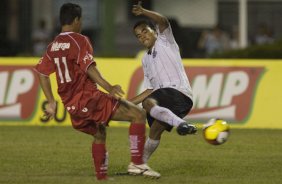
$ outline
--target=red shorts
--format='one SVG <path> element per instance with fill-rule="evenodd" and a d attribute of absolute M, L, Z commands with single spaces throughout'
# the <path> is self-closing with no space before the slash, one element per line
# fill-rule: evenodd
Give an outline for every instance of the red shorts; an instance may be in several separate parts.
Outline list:
<path fill-rule="evenodd" d="M 119 105 L 119 101 L 114 98 L 111 96 L 98 90 L 94 90 L 96 91 L 84 91 L 82 96 L 77 102 L 75 106 L 68 106 L 66 107 L 70 115 L 72 123 L 72 126 L 76 129 L 85 133 L 93 135 L 96 133 L 97 129 L 97 125 L 102 124 L 106 125 L 107 126 L 109 121 L 111 117 L 115 112 Z"/>

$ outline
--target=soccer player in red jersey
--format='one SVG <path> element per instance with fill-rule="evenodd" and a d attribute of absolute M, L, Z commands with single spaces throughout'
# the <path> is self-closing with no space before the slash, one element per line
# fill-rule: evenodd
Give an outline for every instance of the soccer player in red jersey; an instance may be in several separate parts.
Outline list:
<path fill-rule="evenodd" d="M 35 68 L 37 72 L 42 89 L 48 101 L 45 113 L 47 118 L 52 118 L 56 111 L 56 103 L 52 91 L 49 75 L 55 72 L 58 86 L 58 92 L 65 107 L 70 115 L 73 127 L 78 130 L 93 136 L 94 140 L 92 144 L 92 155 L 96 172 L 96 178 L 99 180 L 107 179 L 108 154 L 105 147 L 106 137 L 106 130 L 109 120 L 126 121 L 130 121 L 129 134 L 130 141 L 131 161 L 128 167 L 128 172 L 132 174 L 141 174 L 152 177 L 159 177 L 159 174 L 148 167 L 142 160 L 145 137 L 145 112 L 140 108 L 132 103 L 121 98 L 124 93 L 119 85 L 112 85 L 106 80 L 102 76 L 96 67 L 96 63 L 93 59 L 93 49 L 88 38 L 80 33 L 81 29 L 81 17 L 82 9 L 78 4 L 66 3 L 60 8 L 60 22 L 62 27 L 61 32 L 48 47 L 46 52 Z M 108 94 L 97 89 L 97 84 L 106 90 Z"/>

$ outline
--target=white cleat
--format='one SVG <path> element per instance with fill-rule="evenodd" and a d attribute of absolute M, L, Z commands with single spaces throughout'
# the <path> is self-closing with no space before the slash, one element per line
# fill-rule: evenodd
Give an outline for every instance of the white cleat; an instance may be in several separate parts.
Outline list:
<path fill-rule="evenodd" d="M 156 179 L 160 178 L 161 174 L 153 170 L 146 164 L 136 165 L 132 163 L 131 162 L 128 166 L 128 173 L 132 175 L 141 175 L 152 178 Z"/>

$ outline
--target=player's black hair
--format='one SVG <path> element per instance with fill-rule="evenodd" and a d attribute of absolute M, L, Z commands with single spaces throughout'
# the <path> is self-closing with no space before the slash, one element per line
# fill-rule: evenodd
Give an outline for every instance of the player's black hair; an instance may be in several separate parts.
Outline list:
<path fill-rule="evenodd" d="M 62 5 L 60 9 L 60 22 L 61 26 L 65 25 L 69 25 L 73 22 L 76 17 L 81 18 L 82 10 L 82 9 L 79 5 L 71 3 L 66 3 Z"/>
<path fill-rule="evenodd" d="M 150 27 L 151 29 L 156 30 L 154 24 L 153 26 L 152 22 L 144 20 L 139 20 L 141 21 L 136 22 L 134 26 L 133 25 L 133 30 L 135 30 L 138 26 L 142 25 L 146 25 Z"/>

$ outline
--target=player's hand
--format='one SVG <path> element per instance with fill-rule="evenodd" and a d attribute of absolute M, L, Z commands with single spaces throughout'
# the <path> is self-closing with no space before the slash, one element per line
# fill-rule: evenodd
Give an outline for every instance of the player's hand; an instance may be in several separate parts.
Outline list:
<path fill-rule="evenodd" d="M 45 109 L 43 117 L 45 120 L 53 119 L 55 115 L 56 111 L 57 105 L 56 101 L 52 102 L 48 102 Z"/>
<path fill-rule="evenodd" d="M 132 12 L 135 16 L 138 16 L 143 14 L 144 9 L 142 7 L 142 3 L 140 0 L 137 5 L 133 5 Z"/>
<path fill-rule="evenodd" d="M 111 96 L 112 95 L 115 99 L 119 99 L 125 94 L 123 90 L 122 90 L 120 85 L 115 85 L 113 86 L 112 86 L 109 92 Z"/>

